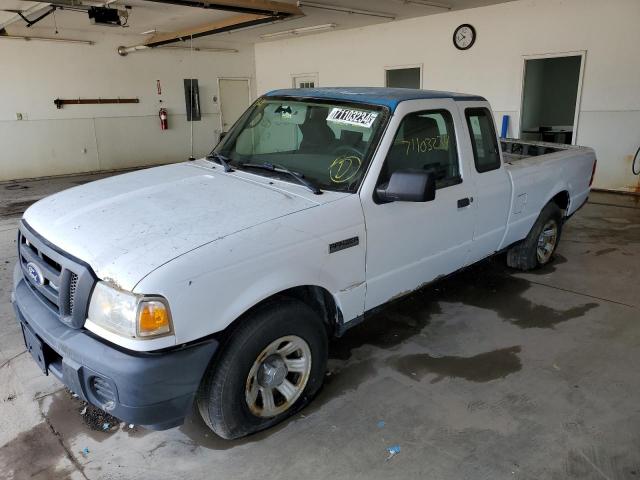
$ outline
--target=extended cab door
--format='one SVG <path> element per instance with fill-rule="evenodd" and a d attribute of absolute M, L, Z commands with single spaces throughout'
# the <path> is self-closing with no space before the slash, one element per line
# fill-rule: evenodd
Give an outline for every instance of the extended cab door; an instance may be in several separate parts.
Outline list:
<path fill-rule="evenodd" d="M 454 101 L 450 99 L 403 101 L 397 108 L 361 190 L 361 196 L 367 233 L 366 275 L 367 281 L 365 309 L 371 309 L 396 297 L 409 292 L 438 277 L 452 272 L 464 266 L 468 256 L 473 235 L 475 202 L 472 182 L 466 180 L 468 167 L 463 160 L 461 145 L 462 120 Z M 398 201 L 383 204 L 375 195 L 375 187 L 386 183 L 395 170 L 432 170 L 437 177 L 435 199 L 427 202 L 414 202 Z"/>
<path fill-rule="evenodd" d="M 512 192 L 512 185 L 511 180 L 502 162 L 500 145 L 494 124 L 493 116 L 487 102 L 457 102 L 461 117 L 464 119 L 465 140 L 468 144 L 467 150 L 472 157 L 472 171 L 470 176 L 475 184 L 476 213 L 473 243 L 468 261 L 469 265 L 496 252 L 500 248 L 505 233 L 511 204 Z"/>

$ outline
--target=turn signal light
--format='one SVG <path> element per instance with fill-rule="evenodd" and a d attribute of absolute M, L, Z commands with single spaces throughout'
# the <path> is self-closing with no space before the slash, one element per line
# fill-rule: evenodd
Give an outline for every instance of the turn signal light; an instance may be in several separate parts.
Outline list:
<path fill-rule="evenodd" d="M 154 300 L 142 301 L 139 307 L 138 322 L 138 336 L 153 336 L 171 332 L 171 325 L 170 314 L 167 307 L 163 302 Z"/>

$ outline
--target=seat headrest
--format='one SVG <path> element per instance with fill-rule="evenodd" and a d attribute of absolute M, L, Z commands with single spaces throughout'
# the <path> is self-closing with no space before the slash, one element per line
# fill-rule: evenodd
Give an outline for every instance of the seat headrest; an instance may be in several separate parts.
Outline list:
<path fill-rule="evenodd" d="M 410 115 L 404 119 L 404 128 L 403 133 L 405 139 L 414 138 L 430 138 L 439 136 L 439 131 L 437 121 L 434 119 L 429 117 L 417 115 Z"/>
<path fill-rule="evenodd" d="M 300 144 L 300 149 L 306 150 L 335 141 L 335 136 L 328 124 L 326 120 L 329 112 L 328 107 L 319 107 L 315 106 L 307 109 L 307 117 L 304 123 L 299 127 L 303 135 L 303 138 Z"/>
<path fill-rule="evenodd" d="M 341 130 L 340 140 L 344 143 L 350 145 L 356 145 L 362 142 L 363 136 L 363 132 L 346 130 Z"/>
<path fill-rule="evenodd" d="M 307 122 L 318 123 L 322 121 L 326 122 L 327 116 L 328 118 L 329 112 L 328 107 L 317 106 L 313 106 L 308 109 Z"/>

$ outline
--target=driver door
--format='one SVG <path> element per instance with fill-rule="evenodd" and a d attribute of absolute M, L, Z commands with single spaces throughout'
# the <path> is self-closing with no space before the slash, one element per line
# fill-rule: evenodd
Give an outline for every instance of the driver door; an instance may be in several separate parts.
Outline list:
<path fill-rule="evenodd" d="M 410 292 L 433 280 L 463 267 L 470 252 L 473 235 L 475 206 L 472 182 L 464 179 L 467 166 L 463 161 L 462 144 L 457 134 L 462 131 L 458 109 L 453 99 L 401 102 L 396 110 L 361 192 L 367 235 L 366 274 L 367 285 L 365 311 Z M 395 170 L 430 170 L 436 174 L 436 193 L 434 201 L 414 202 L 398 201 L 383 204 L 376 196 L 375 188 L 388 180 Z"/>

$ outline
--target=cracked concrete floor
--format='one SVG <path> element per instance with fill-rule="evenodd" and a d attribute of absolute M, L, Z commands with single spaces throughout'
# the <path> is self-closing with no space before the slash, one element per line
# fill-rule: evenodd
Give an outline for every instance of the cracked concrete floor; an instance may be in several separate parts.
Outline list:
<path fill-rule="evenodd" d="M 499 257 L 409 296 L 333 342 L 325 387 L 309 407 L 279 427 L 243 440 L 228 443 L 211 435 L 194 413 L 181 428 L 157 433 L 107 420 L 109 431 L 102 431 L 100 411 L 83 412 L 85 406 L 51 378 L 43 376 L 24 350 L 21 335 L 9 303 L 11 270 L 16 259 L 16 227 L 22 210 L 40 196 L 98 177 L 89 175 L 0 185 L 0 478 L 172 479 L 177 478 L 303 478 L 566 479 L 640 479 L 640 201 L 634 197 L 594 193 L 589 204 L 568 223 L 554 263 L 541 271 L 525 274 L 507 271 Z M 399 444 L 401 452 L 387 462 L 387 446 Z"/>

